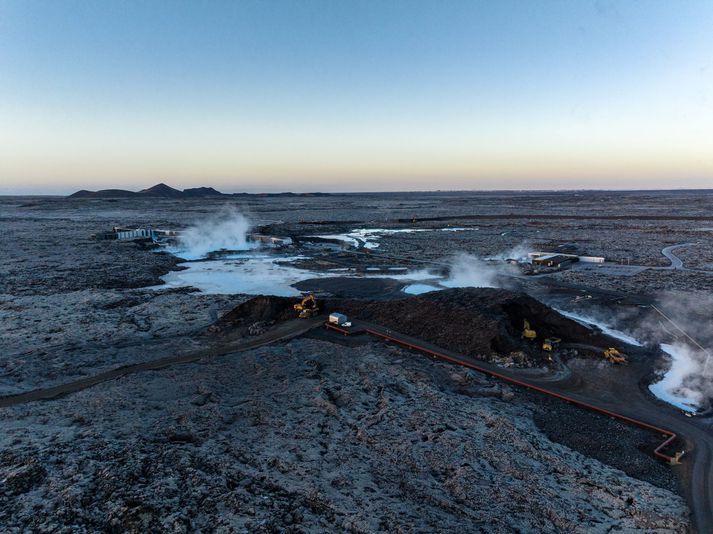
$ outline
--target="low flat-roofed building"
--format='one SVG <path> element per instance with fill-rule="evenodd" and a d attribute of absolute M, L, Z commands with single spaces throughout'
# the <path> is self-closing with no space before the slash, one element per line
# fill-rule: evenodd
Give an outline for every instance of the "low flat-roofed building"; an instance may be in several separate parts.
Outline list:
<path fill-rule="evenodd" d="M 533 258 L 532 263 L 535 265 L 550 267 L 560 267 L 579 261 L 577 256 L 557 254 L 546 254 L 544 255 Z"/>
<path fill-rule="evenodd" d="M 579 261 L 585 263 L 604 263 L 605 259 L 604 257 L 584 256 L 579 256 Z"/>
<path fill-rule="evenodd" d="M 585 263 L 605 263 L 605 257 L 587 256 L 580 256 L 572 254 L 566 254 L 554 252 L 529 252 L 528 257 L 533 264 L 543 264 L 542 261 L 545 258 L 552 258 L 558 256 L 569 259 L 573 262 L 579 261 Z"/>

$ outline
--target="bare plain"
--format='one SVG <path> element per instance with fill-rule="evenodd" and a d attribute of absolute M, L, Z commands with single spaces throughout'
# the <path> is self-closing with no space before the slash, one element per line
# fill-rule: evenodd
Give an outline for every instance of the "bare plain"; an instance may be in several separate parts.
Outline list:
<path fill-rule="evenodd" d="M 0 525 L 8 532 L 172 531 L 233 532 L 581 532 L 632 531 L 684 532 L 709 526 L 710 442 L 710 409 L 691 419 L 651 396 L 646 387 L 668 363 L 654 344 L 628 348 L 629 364 L 615 368 L 577 339 L 551 365 L 527 350 L 480 349 L 468 339 L 486 335 L 490 324 L 482 318 L 456 328 L 447 311 L 451 290 L 453 305 L 483 316 L 479 290 L 451 289 L 436 297 L 409 296 L 402 291 L 413 281 L 390 277 L 387 272 L 438 270 L 458 255 L 505 260 L 516 250 L 564 250 L 608 260 L 602 267 L 582 264 L 534 275 L 496 275 L 506 311 L 510 296 L 525 294 L 546 306 L 603 319 L 611 326 L 651 342 L 669 341 L 652 319 L 652 303 L 685 322 L 705 345 L 713 341 L 710 324 L 713 283 L 713 192 L 679 192 L 433 193 L 219 197 L 199 200 L 0 198 L 0 448 Z M 440 341 L 491 364 L 564 377 L 561 386 L 610 408 L 625 404 L 648 420 L 680 429 L 679 448 L 699 451 L 673 468 L 652 457 L 658 440 L 648 432 L 426 356 L 367 338 L 342 338 L 310 324 L 293 331 L 273 309 L 276 301 L 228 316 L 252 295 L 209 293 L 186 287 L 160 288 L 162 277 L 185 267 L 177 256 L 124 242 L 99 242 L 90 237 L 118 224 L 183 229 L 228 207 L 240 210 L 260 233 L 292 238 L 289 266 L 333 274 L 301 281 L 295 287 L 347 308 L 364 317 L 437 340 L 439 332 L 451 332 Z M 351 250 L 313 236 L 343 235 L 359 229 L 409 230 L 381 234 L 377 248 Z M 508 323 L 493 323 L 499 342 L 523 343 Z M 59 388 L 48 400 L 18 401 L 16 395 Z M 381 303 L 411 298 L 401 314 Z"/>

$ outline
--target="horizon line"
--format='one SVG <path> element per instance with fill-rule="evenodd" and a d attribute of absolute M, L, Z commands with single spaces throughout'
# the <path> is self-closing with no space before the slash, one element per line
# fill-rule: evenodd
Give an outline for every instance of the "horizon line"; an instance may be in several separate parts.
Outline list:
<path fill-rule="evenodd" d="M 221 195 L 227 196 L 236 195 L 277 195 L 288 194 L 305 195 L 316 194 L 339 195 L 392 194 L 407 193 L 411 194 L 428 193 L 572 193 L 605 192 L 619 193 L 634 192 L 671 192 L 675 191 L 682 192 L 713 192 L 713 188 L 701 188 L 679 187 L 677 188 L 642 188 L 634 189 L 624 188 L 620 189 L 608 188 L 563 188 L 529 189 L 518 188 L 504 189 L 413 189 L 370 191 L 322 191 L 318 190 L 300 191 L 292 191 L 288 190 L 280 191 L 232 191 L 228 192 L 218 191 Z M 3 193 L 0 188 L 0 198 L 18 197 L 66 198 L 79 191 L 91 191 L 82 189 L 66 194 L 40 193 Z M 99 189 L 91 192 L 114 190 L 121 190 L 131 192 L 140 192 L 116 188 Z M 205 187 L 209 188 L 212 186 L 196 186 L 177 190 L 182 192 L 186 189 Z M 144 189 L 150 189 L 151 186 Z"/>

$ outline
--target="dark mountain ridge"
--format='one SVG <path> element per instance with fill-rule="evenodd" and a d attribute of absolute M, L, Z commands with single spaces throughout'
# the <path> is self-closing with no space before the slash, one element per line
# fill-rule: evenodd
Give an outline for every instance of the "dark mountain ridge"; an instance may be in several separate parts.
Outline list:
<path fill-rule="evenodd" d="M 137 192 L 120 189 L 107 189 L 95 191 L 83 190 L 77 191 L 66 198 L 77 199 L 110 198 L 114 199 L 119 198 L 163 198 L 178 199 L 211 197 L 260 196 L 276 197 L 291 196 L 297 197 L 302 196 L 328 196 L 328 193 L 294 193 L 290 192 L 276 193 L 258 193 L 254 194 L 248 193 L 222 193 L 211 187 L 203 187 L 189 188 L 182 190 L 174 188 L 163 183 L 160 183 L 149 188 L 144 189 Z"/>

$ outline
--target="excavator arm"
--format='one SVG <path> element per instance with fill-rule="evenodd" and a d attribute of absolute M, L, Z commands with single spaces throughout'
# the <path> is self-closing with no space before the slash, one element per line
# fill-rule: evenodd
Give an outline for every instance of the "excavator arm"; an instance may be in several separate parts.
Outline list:
<path fill-rule="evenodd" d="M 318 313 L 318 306 L 317 301 L 313 294 L 310 294 L 303 298 L 301 302 L 294 304 L 293 308 L 298 314 L 298 318 L 310 318 Z"/>

